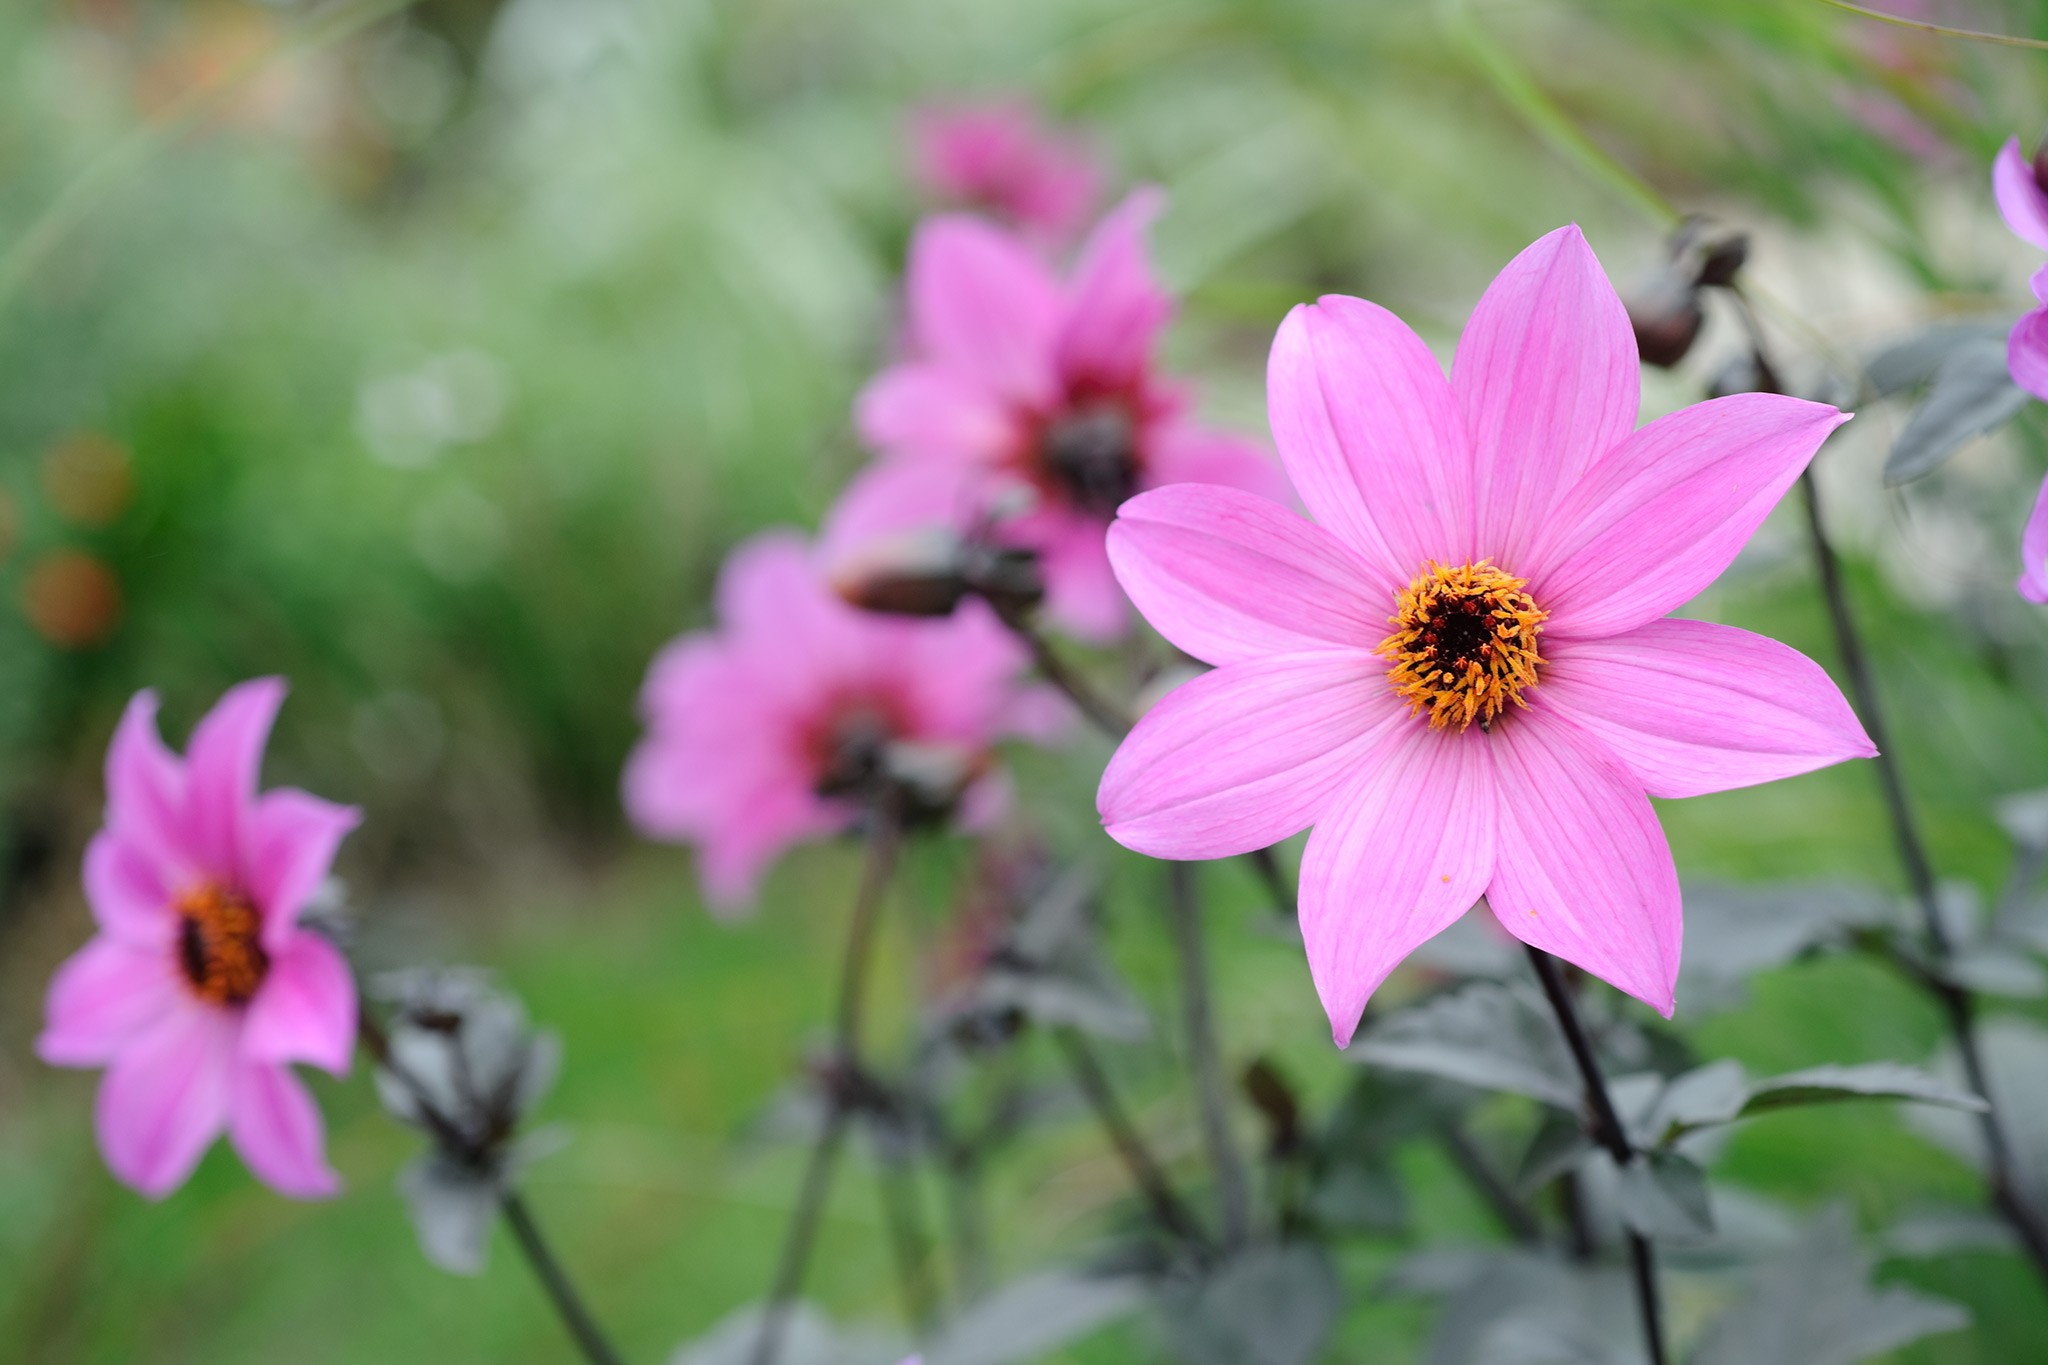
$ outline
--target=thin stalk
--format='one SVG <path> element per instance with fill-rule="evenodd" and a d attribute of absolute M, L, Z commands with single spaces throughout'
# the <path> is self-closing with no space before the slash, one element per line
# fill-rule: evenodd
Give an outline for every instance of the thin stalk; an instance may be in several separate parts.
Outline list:
<path fill-rule="evenodd" d="M 2014 1229 L 2039 1273 L 2048 1279 L 2048 1224 L 2020 1193 L 2012 1154 L 1989 1083 L 1974 1022 L 1974 996 L 1948 978 L 1946 970 L 1954 947 L 1940 916 L 1935 877 L 1909 800 L 1898 760 L 1889 744 L 1874 677 L 1849 604 L 1836 553 L 1827 535 L 1818 488 L 1809 468 L 1802 476 L 1809 535 L 1823 594 L 1856 710 L 1878 754 L 1875 760 L 1896 850 L 1922 918 L 1923 930 L 1938 969 L 1912 974 L 1935 998 L 1946 1016 L 1970 1089 L 1986 1104 L 1978 1119 L 1986 1151 L 1991 1203 Z"/>
<path fill-rule="evenodd" d="M 1105 1072 L 1085 1038 L 1069 1027 L 1051 1029 L 1051 1036 L 1064 1057 L 1084 1098 L 1088 1101 L 1158 1223 L 1181 1240 L 1197 1248 L 1207 1247 L 1207 1236 L 1176 1193 L 1166 1175 L 1123 1110 Z"/>
<path fill-rule="evenodd" d="M 1121 739 L 1131 727 L 1132 721 L 1120 706 L 1103 696 L 1063 658 L 1027 614 L 1003 609 L 999 614 L 1004 623 L 1026 647 L 1038 672 L 1073 703 L 1092 724 L 1113 739 Z"/>
<path fill-rule="evenodd" d="M 1229 1130 L 1226 1086 L 1212 1013 L 1208 965 L 1201 927 L 1195 864 L 1185 862 L 1167 863 L 1168 889 L 1167 906 L 1180 973 L 1190 1063 L 1195 1079 L 1204 1141 L 1217 1181 L 1223 1240 L 1226 1247 L 1241 1245 L 1249 1233 L 1250 1211 L 1246 1172 Z"/>
<path fill-rule="evenodd" d="M 1867 19 L 1887 24 L 1960 40 L 2037 50 L 2048 50 L 2048 41 L 1993 32 L 1954 27 L 1876 10 L 1844 0 L 1818 0 L 1824 5 Z"/>
<path fill-rule="evenodd" d="M 608 1341 L 547 1242 L 518 1192 L 507 1186 L 500 1196 L 500 1207 L 521 1250 L 589 1365 L 622 1365 L 622 1358 Z M 397 1079 L 410 1092 L 414 1105 L 436 1142 L 450 1157 L 467 1164 L 477 1164 L 485 1155 L 454 1120 L 438 1110 L 425 1086 L 393 1056 L 385 1030 L 366 1010 L 358 1016 L 358 1037 L 376 1065 Z"/>
<path fill-rule="evenodd" d="M 1543 951 L 1530 946 L 1528 956 L 1565 1037 L 1580 1075 L 1596 1141 L 1606 1148 L 1618 1167 L 1627 1167 L 1638 1156 L 1615 1108 L 1602 1072 L 1555 959 Z M 1667 1365 L 1660 1294 L 1657 1281 L 1654 1248 L 1647 1238 L 1630 1228 L 1627 1237 L 1634 1285 L 1651 1365 Z"/>
<path fill-rule="evenodd" d="M 1058 653 L 1053 645 L 1027 616 L 1011 610 L 998 609 L 1001 620 L 1029 650 L 1038 672 L 1070 701 L 1105 737 L 1120 741 L 1130 732 L 1133 722 L 1117 704 L 1104 697 Z M 1296 897 L 1270 847 L 1243 855 L 1270 896 L 1276 912 L 1291 920 L 1296 916 Z"/>
<path fill-rule="evenodd" d="M 899 1285 L 907 1317 L 921 1332 L 929 1327 L 937 1314 L 937 1290 L 933 1273 L 930 1239 L 926 1231 L 914 1174 L 903 1162 L 894 1158 L 878 1140 L 876 1154 L 878 1170 L 877 1188 L 896 1266 Z"/>
<path fill-rule="evenodd" d="M 841 969 L 835 1023 L 833 1072 L 840 1073 L 828 1087 L 827 1120 L 812 1150 L 751 1358 L 753 1365 L 770 1365 L 777 1359 L 788 1306 L 799 1292 L 851 1114 L 844 1092 L 844 1072 L 859 1073 L 866 987 L 881 902 L 900 847 L 902 832 L 898 799 L 887 793 L 875 803 L 864 868 L 857 894 Z"/>
<path fill-rule="evenodd" d="M 508 1226 L 559 1314 L 587 1360 L 594 1365 L 622 1365 L 622 1359 L 611 1346 L 588 1311 L 516 1190 L 506 1189 L 499 1202 Z"/>

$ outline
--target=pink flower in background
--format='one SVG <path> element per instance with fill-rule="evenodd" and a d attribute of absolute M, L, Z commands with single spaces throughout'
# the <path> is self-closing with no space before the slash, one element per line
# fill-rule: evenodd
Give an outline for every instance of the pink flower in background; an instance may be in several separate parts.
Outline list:
<path fill-rule="evenodd" d="M 2029 161 L 2017 137 L 2009 138 L 1995 160 L 1993 178 L 1995 196 L 2008 227 L 2024 241 L 2048 251 L 2048 189 L 2044 189 L 2044 159 L 2039 155 Z M 2038 398 L 2048 400 L 2048 266 L 2034 274 L 2030 285 L 2041 306 L 2021 316 L 2008 334 L 2008 368 L 2016 384 Z"/>
<path fill-rule="evenodd" d="M 2022 570 L 2016 586 L 2019 593 L 2028 600 L 2037 603 L 2048 604 L 2048 481 L 2044 481 L 2023 533 L 2021 548 Z"/>
<path fill-rule="evenodd" d="M 1262 848 L 1313 825 L 1301 873 L 1300 914 L 1312 975 L 1340 1046 L 1348 1042 L 1368 997 L 1394 966 L 1484 896 L 1506 931 L 1670 1013 L 1681 945 L 1681 898 L 1671 855 L 1648 797 L 1693 796 L 1780 778 L 1875 752 L 1841 694 L 1820 668 L 1786 646 L 1731 627 L 1666 617 L 1717 578 L 1845 415 L 1789 396 L 1742 394 L 1696 405 L 1636 429 L 1639 361 L 1626 312 L 1576 226 L 1525 249 L 1487 290 L 1461 337 L 1449 380 L 1419 338 L 1384 308 L 1342 296 L 1295 308 L 1277 334 L 1269 365 L 1269 411 L 1282 462 L 1314 521 L 1230 488 L 1172 487 L 1143 494 L 1124 507 L 1108 542 L 1119 579 L 1145 617 L 1174 644 L 1217 667 L 1166 696 L 1111 759 L 1097 802 L 1112 837 L 1160 858 L 1215 858 Z"/>
<path fill-rule="evenodd" d="M 1001 543 L 1039 552 L 1051 619 L 1078 635 L 1103 640 L 1121 632 L 1129 615 L 1104 551 L 1104 534 L 1117 506 L 1136 491 L 1179 482 L 1225 483 L 1277 498 L 1285 492 L 1278 468 L 1251 442 L 1209 431 L 1188 420 L 1186 393 L 1165 384 L 1155 370 L 1153 346 L 1173 307 L 1151 274 L 1142 237 L 1162 201 L 1156 191 L 1140 191 L 1105 220 L 1086 245 L 1072 278 L 1063 285 L 1019 238 L 971 217 L 943 216 L 924 224 L 912 245 L 908 272 L 910 356 L 873 379 L 857 402 L 858 427 L 881 458 L 854 481 L 826 521 L 825 554 L 835 566 L 859 559 L 878 542 L 940 526 L 967 532 L 985 531 Z"/>
<path fill-rule="evenodd" d="M 656 657 L 642 692 L 641 709 L 648 731 L 626 768 L 623 799 L 633 821 L 651 837 L 697 845 L 701 885 L 715 908 L 733 909 L 750 899 L 763 868 L 786 847 L 849 829 L 884 771 L 919 773 L 958 799 L 959 817 L 969 825 L 988 818 L 1005 794 L 989 750 L 1003 736 L 1051 737 L 1064 721 L 1064 711 L 1045 691 L 1015 681 L 1027 660 L 1021 647 L 981 602 L 966 602 L 949 619 L 917 620 L 868 614 L 847 606 L 824 585 L 809 547 L 793 532 L 766 532 L 735 549 L 721 573 L 716 594 L 718 629 L 683 635 Z"/>
<path fill-rule="evenodd" d="M 1044 242 L 1061 242 L 1077 229 L 1094 203 L 1100 176 L 1093 159 L 1077 140 L 1048 130 L 1027 103 L 1004 102 L 929 108 L 914 115 L 910 130 L 915 176 L 926 193 L 942 204 L 986 212 Z"/>
<path fill-rule="evenodd" d="M 339 1182 L 326 1161 L 320 1112 L 289 1064 L 302 1061 L 340 1075 L 351 1062 L 358 1002 L 348 965 L 330 941 L 297 925 L 299 912 L 327 875 L 340 840 L 358 823 L 358 812 L 291 789 L 257 792 L 259 764 L 285 685 L 264 678 L 233 687 L 198 725 L 183 761 L 167 750 L 156 732 L 156 697 L 144 691 L 131 702 L 108 750 L 106 822 L 85 853 L 84 882 L 98 935 L 59 969 L 50 986 L 38 1053 L 54 1065 L 107 1067 L 97 1102 L 97 1135 L 109 1165 L 119 1178 L 155 1199 L 178 1187 L 223 1129 L 256 1176 L 289 1196 L 308 1198 L 333 1194 Z"/>
<path fill-rule="evenodd" d="M 2044 188 L 2048 175 L 2044 175 L 2042 157 L 2028 158 L 2018 138 L 2010 137 L 1995 159 L 1993 179 L 1995 197 L 2009 228 L 2022 240 L 2048 251 L 2048 188 Z"/>

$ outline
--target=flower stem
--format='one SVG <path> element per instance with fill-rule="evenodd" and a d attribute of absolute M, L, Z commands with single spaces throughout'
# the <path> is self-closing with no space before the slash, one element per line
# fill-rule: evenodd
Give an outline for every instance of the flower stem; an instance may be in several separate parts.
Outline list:
<path fill-rule="evenodd" d="M 1015 610 L 997 609 L 1001 620 L 1028 650 L 1035 668 L 1047 681 L 1068 698 L 1089 721 L 1110 738 L 1121 739 L 1131 728 L 1132 721 L 1117 704 L 1104 697 L 1060 655 L 1029 615 Z"/>
<path fill-rule="evenodd" d="M 938 1291 L 934 1279 L 930 1239 L 926 1229 L 914 1172 L 900 1154 L 887 1150 L 887 1139 L 876 1137 L 877 1189 L 896 1264 L 899 1287 L 908 1319 L 921 1331 L 928 1328 L 936 1316 Z"/>
<path fill-rule="evenodd" d="M 1190 1063 L 1196 1082 L 1203 1136 L 1217 1180 L 1224 1245 L 1230 1248 L 1241 1244 L 1248 1235 L 1250 1217 L 1246 1173 L 1229 1131 L 1227 1094 L 1211 1007 L 1208 966 L 1201 927 L 1195 864 L 1179 861 L 1167 863 L 1168 889 L 1167 905 L 1180 972 Z"/>
<path fill-rule="evenodd" d="M 2048 1224 L 2020 1193 L 2011 1152 L 1989 1083 L 1974 1022 L 1975 1004 L 1972 994 L 1949 979 L 1945 972 L 1954 948 L 1940 914 L 1934 875 L 1909 799 L 1897 758 L 1889 745 L 1873 674 L 1849 604 L 1836 553 L 1826 531 L 1818 488 L 1809 468 L 1802 476 L 1808 531 L 1824 598 L 1859 718 L 1878 753 L 1875 760 L 1898 855 L 1921 915 L 1924 932 L 1937 970 L 1908 973 L 1936 998 L 1948 1021 L 1970 1089 L 1986 1104 L 1979 1118 L 1986 1155 L 1992 1205 L 2014 1228 L 2039 1274 L 2048 1279 Z"/>
<path fill-rule="evenodd" d="M 1618 1167 L 1627 1167 L 1638 1156 L 1613 1104 L 1601 1070 L 1555 958 L 1532 945 L 1527 952 L 1546 997 L 1560 1025 L 1580 1075 L 1596 1141 L 1606 1148 Z M 1634 1283 L 1651 1365 L 1667 1365 L 1654 1248 L 1648 1239 L 1632 1229 L 1626 1233 Z"/>
<path fill-rule="evenodd" d="M 841 968 L 826 1122 L 812 1149 L 752 1355 L 752 1365 L 771 1365 L 777 1358 L 788 1307 L 799 1292 L 830 1186 L 834 1166 L 851 1118 L 847 1072 L 858 1074 L 867 980 L 881 902 L 900 847 L 902 831 L 898 797 L 886 793 L 875 803 L 866 848 L 866 857 Z"/>
<path fill-rule="evenodd" d="M 598 1327 L 534 1221 L 520 1193 L 508 1187 L 501 1197 L 500 1206 L 509 1227 L 564 1323 L 591 1365 L 622 1365 L 622 1360 Z"/>
<path fill-rule="evenodd" d="M 1123 1110 L 1095 1053 L 1084 1037 L 1069 1027 L 1058 1027 L 1051 1031 L 1084 1097 L 1088 1101 L 1160 1226 L 1194 1247 L 1206 1247 L 1208 1238 L 1175 1192 L 1163 1170 Z"/>
<path fill-rule="evenodd" d="M 621 1365 L 622 1359 L 603 1333 L 550 1248 L 518 1192 L 507 1185 L 499 1196 L 500 1207 L 521 1249 L 564 1324 L 591 1365 Z M 444 1152 L 462 1164 L 474 1164 L 484 1155 L 456 1121 L 439 1111 L 425 1086 L 393 1056 L 385 1029 L 365 1010 L 358 1015 L 358 1037 L 375 1064 L 407 1089 L 422 1120 Z"/>

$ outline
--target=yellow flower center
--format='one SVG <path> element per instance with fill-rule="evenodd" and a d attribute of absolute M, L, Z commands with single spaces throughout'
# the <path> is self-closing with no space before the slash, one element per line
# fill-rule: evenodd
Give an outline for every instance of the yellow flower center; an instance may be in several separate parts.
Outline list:
<path fill-rule="evenodd" d="M 183 893 L 174 904 L 180 918 L 177 944 L 181 966 L 190 989 L 202 999 L 219 1006 L 240 1006 L 249 1003 L 268 972 L 269 960 L 260 940 L 261 922 L 258 912 L 245 897 L 207 881 Z"/>
<path fill-rule="evenodd" d="M 1466 727 L 1477 721 L 1484 730 L 1511 703 L 1523 707 L 1522 690 L 1535 683 L 1541 660 L 1536 639 L 1547 616 L 1524 590 L 1526 583 L 1484 560 L 1451 568 L 1432 561 L 1397 598 L 1397 613 L 1388 619 L 1396 628 L 1376 650 L 1391 661 L 1388 683 L 1409 704 L 1411 716 L 1428 713 L 1431 728 Z"/>

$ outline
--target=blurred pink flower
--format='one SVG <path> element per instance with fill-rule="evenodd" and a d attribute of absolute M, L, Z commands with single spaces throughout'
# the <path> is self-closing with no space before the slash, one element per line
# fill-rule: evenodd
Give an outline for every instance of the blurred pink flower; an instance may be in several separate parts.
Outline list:
<path fill-rule="evenodd" d="M 288 1064 L 301 1061 L 340 1075 L 350 1063 L 357 1023 L 357 995 L 346 960 L 326 938 L 298 927 L 298 914 L 326 876 L 340 841 L 358 823 L 358 812 L 292 789 L 256 791 L 261 757 L 286 685 L 273 677 L 233 687 L 197 726 L 183 761 L 166 749 L 156 730 L 156 697 L 146 690 L 131 701 L 108 751 L 106 824 L 87 847 L 83 881 L 99 933 L 59 969 L 49 989 L 38 1055 L 57 1066 L 106 1066 L 96 1108 L 99 1143 L 115 1175 L 156 1199 L 179 1187 L 222 1129 L 253 1173 L 286 1195 L 310 1199 L 335 1193 L 339 1181 L 326 1161 L 320 1112 Z"/>
<path fill-rule="evenodd" d="M 1093 159 L 1079 141 L 1046 129 L 1029 105 L 1017 101 L 928 108 L 913 116 L 910 132 L 915 175 L 925 192 L 944 205 L 985 212 L 1047 244 L 1066 240 L 1085 218 L 1095 200 L 1100 176 Z"/>
<path fill-rule="evenodd" d="M 1136 491 L 1186 481 L 1233 485 L 1277 498 L 1286 495 L 1278 467 L 1250 441 L 1206 430 L 1187 418 L 1187 395 L 1158 376 L 1152 349 L 1173 307 L 1150 273 L 1143 233 L 1162 203 L 1157 190 L 1134 194 L 1096 229 L 1064 286 L 1017 237 L 968 216 L 943 216 L 926 222 L 913 241 L 908 272 L 910 356 L 877 376 L 859 397 L 856 423 L 880 458 L 856 479 L 826 520 L 824 553 L 835 567 L 861 559 L 877 542 L 940 526 L 971 533 L 984 528 L 1000 543 L 1039 552 L 1051 619 L 1079 636 L 1106 640 L 1126 628 L 1128 614 L 1104 553 L 1104 534 L 1117 506 Z"/>
<path fill-rule="evenodd" d="M 938 795 L 957 798 L 957 819 L 971 827 L 998 813 L 1007 792 L 989 749 L 1002 736 L 1051 738 L 1065 722 L 1065 710 L 1049 693 L 1015 681 L 1027 660 L 1022 648 L 981 602 L 969 601 L 944 620 L 918 620 L 870 614 L 848 606 L 826 587 L 808 546 L 794 532 L 770 531 L 735 549 L 716 586 L 717 629 L 680 636 L 653 661 L 640 700 L 647 731 L 624 772 L 624 801 L 631 819 L 650 837 L 697 845 L 703 892 L 716 910 L 734 910 L 750 900 L 764 866 L 788 846 L 849 829 L 884 773 L 928 779 Z"/>
<path fill-rule="evenodd" d="M 2044 481 L 2023 533 L 2021 547 L 2022 572 L 2016 585 L 2018 592 L 2029 601 L 2048 605 L 2048 481 Z"/>
<path fill-rule="evenodd" d="M 1448 379 L 1417 335 L 1380 306 L 1340 296 L 1296 308 L 1279 329 L 1269 363 L 1269 412 L 1283 465 L 1315 521 L 1229 488 L 1171 487 L 1127 503 L 1108 538 L 1116 573 L 1143 615 L 1174 644 L 1217 668 L 1170 693 L 1132 732 L 1109 764 L 1097 801 L 1110 835 L 1133 849 L 1163 858 L 1215 858 L 1262 848 L 1313 824 L 1301 873 L 1300 917 L 1313 978 L 1340 1046 L 1348 1042 L 1369 995 L 1397 963 L 1484 897 L 1509 934 L 1585 968 L 1669 1015 L 1681 948 L 1681 897 L 1671 855 L 1649 799 L 1714 792 L 1793 775 L 1874 751 L 1840 692 L 1820 668 L 1784 645 L 1731 627 L 1666 617 L 1719 576 L 1845 414 L 1786 396 L 1747 393 L 1699 404 L 1637 428 L 1639 360 L 1624 309 L 1576 226 L 1533 243 L 1496 278 L 1467 323 Z"/>
<path fill-rule="evenodd" d="M 2044 186 L 2038 158 L 2030 160 L 2024 152 L 2018 137 L 2010 137 L 1995 159 L 1993 178 L 1995 198 L 2009 227 L 2021 240 L 2048 251 L 2048 191 Z"/>

